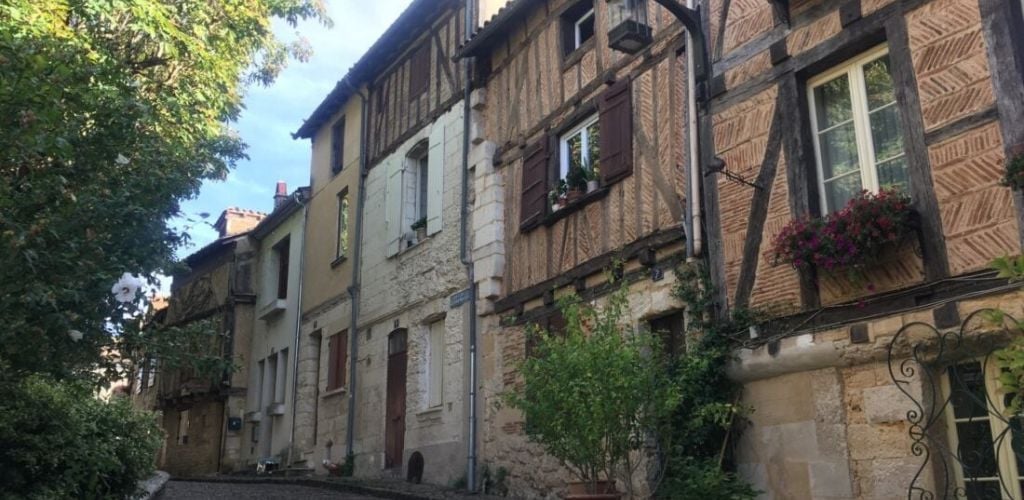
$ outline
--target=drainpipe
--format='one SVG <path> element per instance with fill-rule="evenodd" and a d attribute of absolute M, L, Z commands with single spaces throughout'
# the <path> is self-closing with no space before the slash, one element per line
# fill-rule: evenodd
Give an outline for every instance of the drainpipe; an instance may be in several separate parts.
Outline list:
<path fill-rule="evenodd" d="M 693 33 L 687 29 L 687 117 L 688 123 L 687 127 L 689 143 L 688 147 L 689 159 L 689 175 L 690 193 L 689 200 L 691 220 L 689 222 L 690 230 L 689 239 L 689 260 L 701 256 L 703 249 L 701 187 L 702 180 L 701 176 L 697 114 L 696 95 L 696 76 L 693 70 L 696 63 L 694 50 L 690 50 L 694 46 Z M 691 9 L 694 7 L 694 0 L 687 0 L 687 7 Z"/>
<path fill-rule="evenodd" d="M 288 464 L 290 468 L 294 461 L 294 447 L 296 427 L 299 352 L 300 346 L 304 271 L 304 260 L 306 244 L 306 233 L 308 226 L 308 205 L 302 198 L 300 189 L 293 196 L 294 200 L 302 206 L 303 212 L 303 221 L 302 225 L 303 231 L 300 247 L 298 280 L 297 289 L 296 316 L 294 330 L 294 347 L 290 359 L 292 363 L 292 390 L 291 407 L 292 405 L 289 441 L 289 453 Z"/>
<path fill-rule="evenodd" d="M 367 163 L 366 150 L 368 119 L 368 96 L 357 89 L 346 79 L 341 80 L 361 101 L 359 155 L 359 171 L 354 240 L 352 282 L 348 289 L 351 305 L 349 336 L 350 344 L 348 365 L 349 369 L 348 388 L 348 406 L 346 432 L 346 459 L 354 454 L 354 436 L 356 401 L 358 346 L 358 332 L 359 296 L 361 280 L 361 248 L 365 199 L 365 182 L 367 175 Z"/>
<path fill-rule="evenodd" d="M 475 281 L 474 266 L 468 250 L 468 180 L 471 109 L 470 101 L 472 89 L 471 60 L 467 58 L 462 61 L 465 82 L 463 100 L 463 137 L 460 218 L 460 258 L 465 267 L 470 290 L 469 313 L 469 333 L 468 429 L 466 474 L 468 491 L 473 492 L 477 491 L 476 471 L 477 467 L 477 315 L 477 293 Z M 466 0 L 464 24 L 465 28 L 464 39 L 468 40 L 472 35 L 476 20 L 474 9 L 476 4 L 475 0 Z"/>

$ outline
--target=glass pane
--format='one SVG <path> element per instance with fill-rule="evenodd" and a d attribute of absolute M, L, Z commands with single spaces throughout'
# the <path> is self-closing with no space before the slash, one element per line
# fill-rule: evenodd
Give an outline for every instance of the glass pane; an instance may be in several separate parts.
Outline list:
<path fill-rule="evenodd" d="M 853 121 L 833 129 L 819 136 L 821 153 L 823 179 L 827 180 L 837 176 L 852 172 L 859 169 L 856 135 Z"/>
<path fill-rule="evenodd" d="M 994 477 L 999 473 L 993 445 L 990 425 L 987 420 L 975 420 L 977 421 L 960 422 L 956 423 L 957 434 L 959 440 L 958 455 L 964 470 L 964 476 L 968 479 L 973 478 Z"/>
<path fill-rule="evenodd" d="M 1017 417 L 1010 420 L 1011 434 L 1010 438 L 1012 450 L 1014 454 L 1017 467 L 1017 474 L 1019 478 L 1024 470 L 1024 418 Z"/>
<path fill-rule="evenodd" d="M 572 168 L 576 168 L 582 166 L 582 136 L 583 130 L 567 138 L 566 144 L 568 151 L 568 165 L 564 166 L 563 165 L 562 178 L 565 178 L 567 174 Z"/>
<path fill-rule="evenodd" d="M 900 156 L 877 166 L 878 178 L 880 187 L 886 189 L 898 189 L 909 195 L 909 180 L 905 160 L 905 156 Z"/>
<path fill-rule="evenodd" d="M 903 153 L 902 133 L 900 127 L 898 106 L 893 105 L 873 112 L 869 115 L 872 139 L 875 151 L 875 161 L 885 161 Z"/>
<path fill-rule="evenodd" d="M 955 418 L 982 417 L 988 415 L 985 392 L 984 377 L 980 363 L 973 362 L 956 365 L 949 368 L 948 373 L 951 390 L 951 401 Z"/>
<path fill-rule="evenodd" d="M 588 139 L 587 152 L 587 160 L 585 163 L 592 168 L 599 163 L 600 155 L 599 122 L 595 122 L 588 126 L 586 130 Z"/>
<path fill-rule="evenodd" d="M 836 211 L 842 209 L 847 203 L 851 199 L 859 193 L 862 189 L 861 179 L 859 173 L 855 172 L 854 173 L 825 182 L 827 206 L 828 211 Z"/>
<path fill-rule="evenodd" d="M 988 481 L 969 481 L 965 483 L 966 495 L 967 500 L 998 500 L 1002 497 L 1000 493 L 1001 489 L 998 481 L 994 480 Z"/>
<path fill-rule="evenodd" d="M 886 55 L 869 63 L 864 66 L 864 74 L 869 110 L 873 110 L 891 103 L 895 101 L 894 89 L 889 66 L 889 57 Z"/>
<path fill-rule="evenodd" d="M 851 96 L 849 86 L 849 77 L 844 75 L 814 88 L 815 107 L 816 111 L 818 130 L 825 130 L 837 124 L 850 120 L 852 116 Z"/>

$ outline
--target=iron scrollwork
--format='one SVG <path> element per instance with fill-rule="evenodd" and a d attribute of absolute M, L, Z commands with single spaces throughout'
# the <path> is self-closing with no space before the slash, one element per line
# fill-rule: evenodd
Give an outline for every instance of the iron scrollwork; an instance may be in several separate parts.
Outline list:
<path fill-rule="evenodd" d="M 1016 498 L 1019 487 L 1007 482 L 1002 474 L 996 474 L 997 481 L 990 476 L 979 476 L 982 469 L 991 469 L 990 459 L 962 446 L 952 447 L 942 429 L 948 424 L 946 417 L 955 398 L 957 406 L 970 405 L 979 413 L 964 420 L 969 424 L 975 421 L 1002 422 L 1002 431 L 992 436 L 992 454 L 997 462 L 994 466 L 998 472 L 1000 457 L 1010 457 L 1024 465 L 1024 448 L 1014 445 L 1013 429 L 1020 426 L 1020 417 L 1004 414 L 1003 394 L 988 390 L 984 383 L 980 395 L 977 390 L 977 379 L 957 367 L 972 359 L 981 365 L 982 380 L 994 362 L 993 353 L 1007 344 L 1014 320 L 1004 315 L 1004 325 L 995 325 L 989 319 L 993 309 L 981 309 L 968 315 L 957 329 L 942 331 L 927 323 L 915 322 L 904 325 L 893 337 L 888 347 L 887 357 L 889 373 L 894 384 L 914 405 L 906 414 L 912 456 L 923 458 L 907 489 L 907 499 L 932 500 L 939 498 Z M 948 385 L 943 390 L 943 377 Z"/>

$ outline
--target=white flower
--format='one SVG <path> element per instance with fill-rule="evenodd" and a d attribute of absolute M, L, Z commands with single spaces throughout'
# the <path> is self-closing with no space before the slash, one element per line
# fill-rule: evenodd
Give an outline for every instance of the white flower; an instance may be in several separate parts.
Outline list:
<path fill-rule="evenodd" d="M 124 303 L 131 302 L 135 300 L 137 292 L 142 285 L 141 279 L 129 273 L 124 273 L 118 282 L 112 287 L 111 292 L 117 301 Z"/>
<path fill-rule="evenodd" d="M 117 164 L 122 165 L 126 165 L 129 163 L 129 159 L 122 154 L 118 154 L 117 158 L 115 160 Z"/>
<path fill-rule="evenodd" d="M 76 342 L 80 341 L 83 337 L 84 335 L 81 331 L 72 329 L 73 330 L 69 330 L 68 334 L 71 339 Z"/>

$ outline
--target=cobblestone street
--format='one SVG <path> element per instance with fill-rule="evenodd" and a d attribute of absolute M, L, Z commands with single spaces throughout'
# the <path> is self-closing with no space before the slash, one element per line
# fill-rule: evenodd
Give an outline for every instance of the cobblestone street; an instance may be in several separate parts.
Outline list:
<path fill-rule="evenodd" d="M 372 497 L 343 492 L 297 485 L 281 484 L 268 484 L 264 483 L 252 484 L 197 482 L 183 481 L 169 481 L 158 498 L 162 500 L 214 500 L 233 499 L 276 500 L 294 499 L 309 500 L 341 499 L 348 500 L 373 500 L 377 497 Z"/>

